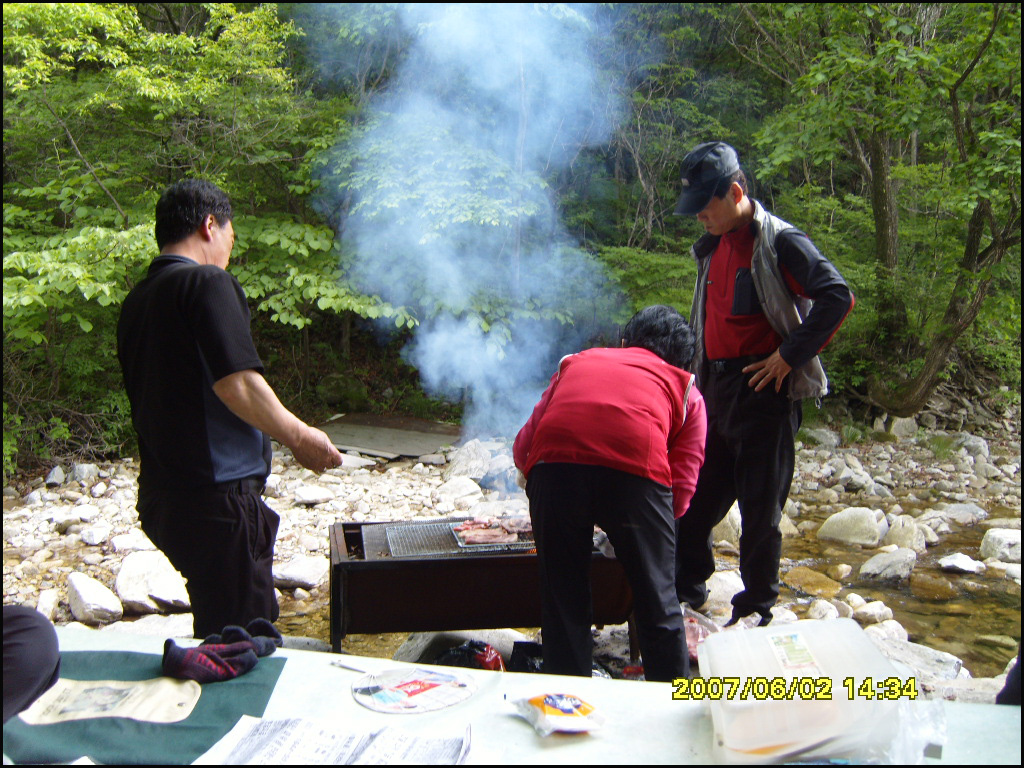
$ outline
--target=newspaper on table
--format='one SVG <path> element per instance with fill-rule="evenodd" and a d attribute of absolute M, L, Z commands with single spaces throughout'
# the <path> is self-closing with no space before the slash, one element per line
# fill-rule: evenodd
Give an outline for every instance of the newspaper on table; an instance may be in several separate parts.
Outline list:
<path fill-rule="evenodd" d="M 470 727 L 462 737 L 422 737 L 391 726 L 367 731 L 346 731 L 325 723 L 303 719 L 262 720 L 244 715 L 236 726 L 193 764 L 280 765 L 424 765 L 456 765 L 464 763 L 470 747 Z"/>

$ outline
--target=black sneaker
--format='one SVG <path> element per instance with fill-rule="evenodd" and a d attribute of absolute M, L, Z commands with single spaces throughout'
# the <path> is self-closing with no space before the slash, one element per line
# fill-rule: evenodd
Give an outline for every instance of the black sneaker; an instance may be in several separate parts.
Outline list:
<path fill-rule="evenodd" d="M 735 625 L 740 620 L 752 615 L 757 611 L 752 611 L 745 613 L 738 613 L 734 611 L 729 621 L 723 626 L 727 627 Z M 770 613 L 766 615 L 761 614 L 757 626 L 762 627 L 767 626 L 772 620 L 772 616 Z"/>

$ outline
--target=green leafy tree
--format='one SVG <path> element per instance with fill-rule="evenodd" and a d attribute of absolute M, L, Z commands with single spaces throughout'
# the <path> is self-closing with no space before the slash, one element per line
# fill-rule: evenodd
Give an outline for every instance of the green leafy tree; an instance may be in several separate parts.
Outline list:
<path fill-rule="evenodd" d="M 233 268 L 262 316 L 297 329 L 308 351 L 308 325 L 320 312 L 407 316 L 376 298 L 362 295 L 340 278 L 333 235 L 310 204 L 317 192 L 312 162 L 344 132 L 352 108 L 346 97 L 312 99 L 287 68 L 289 45 L 300 33 L 292 24 L 279 20 L 275 4 L 21 4 L 4 5 L 4 375 L 5 429 L 22 438 L 5 442 L 5 473 L 12 453 L 43 455 L 33 435 L 48 434 L 46 449 L 117 451 L 127 438 L 124 402 L 113 348 L 113 329 L 120 301 L 157 251 L 151 235 L 153 205 L 164 186 L 186 176 L 209 178 L 232 194 L 239 234 Z M 61 431 L 39 428 L 55 419 L 72 426 L 70 443 Z"/>
<path fill-rule="evenodd" d="M 1020 13 L 1019 4 L 854 4 L 741 5 L 737 12 L 747 32 L 736 44 L 745 56 L 786 85 L 790 99 L 759 134 L 767 171 L 795 171 L 795 181 L 809 182 L 814 171 L 827 172 L 830 184 L 861 193 L 870 203 L 873 225 L 874 279 L 867 295 L 877 318 L 869 338 L 877 355 L 903 368 L 905 379 L 894 382 L 877 375 L 869 377 L 866 397 L 893 414 L 908 415 L 920 410 L 943 375 L 953 346 L 974 323 L 1004 268 L 1019 270 L 1020 216 Z"/>

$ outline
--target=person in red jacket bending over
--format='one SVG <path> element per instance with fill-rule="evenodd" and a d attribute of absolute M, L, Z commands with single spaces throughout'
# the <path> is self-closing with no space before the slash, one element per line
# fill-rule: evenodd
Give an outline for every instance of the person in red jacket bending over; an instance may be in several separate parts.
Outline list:
<path fill-rule="evenodd" d="M 682 614 L 675 590 L 675 519 L 686 513 L 705 454 L 706 410 L 692 374 L 683 368 L 694 355 L 694 336 L 685 319 L 672 307 L 652 306 L 639 311 L 626 326 L 621 348 L 594 348 L 563 358 L 529 420 L 514 440 L 514 463 L 524 473 L 541 571 L 544 672 L 552 674 L 592 676 L 592 607 L 589 576 L 594 524 L 607 533 L 630 582 L 646 680 L 667 681 L 688 675 L 689 667 Z"/>

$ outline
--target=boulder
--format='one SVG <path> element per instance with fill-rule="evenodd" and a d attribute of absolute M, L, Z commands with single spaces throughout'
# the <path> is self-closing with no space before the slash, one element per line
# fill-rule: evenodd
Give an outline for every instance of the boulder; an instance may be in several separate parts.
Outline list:
<path fill-rule="evenodd" d="M 845 544 L 855 544 L 868 547 L 876 547 L 879 543 L 881 536 L 875 510 L 864 507 L 849 507 L 830 516 L 817 530 L 816 535 L 819 540 L 835 541 Z"/>
<path fill-rule="evenodd" d="M 889 620 L 893 618 L 892 610 L 881 601 L 873 601 L 866 603 L 860 607 L 855 609 L 853 613 L 853 618 L 863 626 L 874 624 Z"/>
<path fill-rule="evenodd" d="M 940 576 L 922 573 L 912 573 L 909 582 L 911 591 L 914 596 L 922 600 L 943 601 L 957 598 L 961 596 L 960 590 L 948 579 Z"/>
<path fill-rule="evenodd" d="M 45 483 L 48 488 L 53 488 L 64 484 L 66 478 L 66 474 L 63 468 L 59 465 L 57 465 L 49 472 L 45 480 Z"/>
<path fill-rule="evenodd" d="M 839 564 L 829 565 L 825 572 L 828 577 L 836 581 L 840 581 L 848 576 L 852 573 L 852 566 L 844 563 L 837 563 Z"/>
<path fill-rule="evenodd" d="M 871 639 L 887 658 L 904 664 L 912 669 L 917 677 L 927 680 L 953 680 L 959 677 L 963 662 L 954 655 L 919 644 L 902 640 L 898 640 L 875 634 L 869 634 Z"/>
<path fill-rule="evenodd" d="M 985 564 L 972 558 L 965 554 L 961 553 L 956 553 L 940 558 L 937 563 L 941 569 L 948 572 L 980 574 L 984 572 L 986 568 Z"/>
<path fill-rule="evenodd" d="M 76 482 L 89 483 L 99 477 L 99 470 L 96 464 L 83 463 L 74 465 L 72 471 L 72 479 Z"/>
<path fill-rule="evenodd" d="M 974 525 L 987 517 L 988 513 L 976 504 L 970 503 L 958 503 L 945 505 L 927 511 L 917 518 L 919 523 L 931 524 L 933 520 L 947 523 L 954 522 L 961 525 Z"/>
<path fill-rule="evenodd" d="M 889 432 L 897 438 L 912 438 L 917 434 L 918 426 L 916 420 L 911 417 L 904 418 L 898 417 L 891 422 Z"/>
<path fill-rule="evenodd" d="M 917 556 L 912 549 L 899 548 L 891 552 L 883 552 L 874 556 L 864 563 L 859 570 L 860 576 L 864 578 L 883 580 L 902 580 L 908 577 L 916 564 Z"/>
<path fill-rule="evenodd" d="M 54 620 L 59 604 L 59 593 L 57 589 L 46 589 L 41 591 L 37 602 L 36 609 L 51 622 Z"/>
<path fill-rule="evenodd" d="M 708 579 L 707 586 L 710 594 L 703 610 L 707 613 L 727 616 L 731 615 L 732 607 L 731 600 L 733 596 L 743 590 L 743 581 L 737 569 L 722 571 L 717 571 Z"/>
<path fill-rule="evenodd" d="M 432 501 L 436 504 L 446 503 L 457 509 L 468 509 L 483 498 L 483 492 L 479 485 L 468 476 L 462 475 L 452 478 L 433 491 L 431 495 Z"/>
<path fill-rule="evenodd" d="M 918 554 L 923 554 L 927 547 L 927 541 L 923 531 L 927 527 L 918 525 L 914 518 L 908 515 L 899 515 L 894 518 L 887 533 L 882 541 L 883 545 L 894 544 L 899 547 L 913 550 Z"/>
<path fill-rule="evenodd" d="M 81 572 L 74 572 L 68 575 L 67 584 L 68 598 L 72 614 L 76 620 L 88 624 L 101 624 L 120 620 L 123 615 L 123 609 L 120 601 L 115 594 L 100 582 Z"/>
<path fill-rule="evenodd" d="M 82 530 L 81 535 L 82 542 L 91 546 L 98 546 L 107 540 L 113 531 L 112 525 L 102 522 Z"/>
<path fill-rule="evenodd" d="M 308 485 L 303 485 L 294 490 L 294 500 L 297 505 L 308 506 L 313 506 L 331 501 L 335 499 L 335 495 L 333 491 L 320 486 Z"/>
<path fill-rule="evenodd" d="M 186 610 L 191 606 L 184 579 L 161 551 L 137 551 L 129 554 L 124 559 L 115 582 L 115 589 L 126 611 L 143 614 L 156 613 L 169 609 L 177 611 Z"/>
<path fill-rule="evenodd" d="M 298 587 L 309 590 L 324 582 L 328 575 L 331 566 L 328 558 L 324 557 L 298 555 L 283 563 L 274 565 L 273 572 L 275 586 L 281 589 L 292 589 Z"/>
<path fill-rule="evenodd" d="M 979 551 L 981 558 L 993 558 L 1002 562 L 1021 563 L 1021 531 L 1019 530 L 993 528 L 987 531 L 982 540 Z"/>
<path fill-rule="evenodd" d="M 990 455 L 988 443 L 985 439 L 962 431 L 956 438 L 954 442 L 954 448 L 963 448 L 967 454 L 976 457 L 981 456 L 987 459 Z"/>
<path fill-rule="evenodd" d="M 442 473 L 442 477 L 446 482 L 459 477 L 465 477 L 475 480 L 480 480 L 486 475 L 491 461 L 491 452 L 477 439 L 469 441 L 458 449 L 450 458 L 448 463 Z"/>
<path fill-rule="evenodd" d="M 908 640 L 909 634 L 907 630 L 897 621 L 893 619 L 888 619 L 880 622 L 864 626 L 864 632 L 870 635 L 875 635 L 884 637 L 888 639 L 903 641 Z"/>
<path fill-rule="evenodd" d="M 782 578 L 782 582 L 794 590 L 802 593 L 825 598 L 831 598 L 836 596 L 842 588 L 841 584 L 818 572 L 805 566 L 796 566 L 788 571 Z"/>
<path fill-rule="evenodd" d="M 115 536 L 111 540 L 111 544 L 116 552 L 124 552 L 154 550 L 156 549 L 155 545 L 151 542 L 141 529 L 133 529 L 127 533 Z"/>
<path fill-rule="evenodd" d="M 712 541 L 716 542 L 725 541 L 734 547 L 738 549 L 742 526 L 738 503 L 734 502 L 724 518 L 713 528 L 712 535 Z"/>
<path fill-rule="evenodd" d="M 805 428 L 801 430 L 801 436 L 806 439 L 809 443 L 819 445 L 828 449 L 835 449 L 840 445 L 841 439 L 838 433 L 826 428 Z"/>
<path fill-rule="evenodd" d="M 815 599 L 810 605 L 807 612 L 807 619 L 826 620 L 840 617 L 839 609 L 832 603 L 827 600 L 819 599 Z"/>

